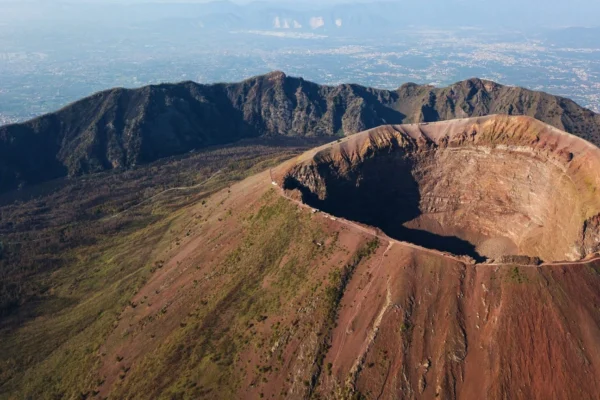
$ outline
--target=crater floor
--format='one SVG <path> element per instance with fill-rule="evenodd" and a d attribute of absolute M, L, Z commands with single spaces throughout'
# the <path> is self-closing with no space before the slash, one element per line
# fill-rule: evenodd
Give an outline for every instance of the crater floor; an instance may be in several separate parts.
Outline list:
<path fill-rule="evenodd" d="M 324 146 L 303 155 L 278 173 L 284 189 L 298 192 L 305 203 L 334 215 L 379 228 L 392 238 L 443 252 L 470 256 L 477 261 L 496 260 L 512 256 L 526 256 L 547 261 L 576 261 L 598 250 L 600 238 L 599 221 L 600 206 L 597 191 L 599 184 L 600 150 L 584 140 L 527 117 L 513 117 L 497 115 L 436 123 L 378 127 L 347 138 L 340 142 Z"/>

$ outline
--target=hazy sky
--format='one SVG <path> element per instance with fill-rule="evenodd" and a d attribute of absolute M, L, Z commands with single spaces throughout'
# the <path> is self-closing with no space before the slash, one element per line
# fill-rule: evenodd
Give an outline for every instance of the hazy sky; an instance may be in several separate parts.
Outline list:
<path fill-rule="evenodd" d="M 523 29 L 533 26 L 542 26 L 546 28 L 574 26 L 600 27 L 600 0 L 433 0 L 387 0 L 406 10 L 404 16 L 410 16 L 414 24 L 430 22 L 434 24 L 440 21 L 447 25 L 455 21 L 460 24 L 484 26 L 487 24 L 496 26 L 504 24 Z M 0 21 L 15 17 L 22 22 L 30 15 L 45 15 L 48 11 L 42 11 L 38 4 L 51 5 L 69 3 L 73 5 L 94 4 L 114 5 L 153 3 L 173 4 L 178 3 L 207 3 L 211 0 L 0 0 Z M 317 9 L 340 3 L 369 3 L 382 2 L 378 0 L 264 0 L 260 2 L 300 9 L 313 8 Z M 231 0 L 239 4 L 249 4 L 254 0 Z M 8 4 L 13 5 L 12 14 L 5 9 Z M 24 5 L 29 5 L 29 11 L 24 11 Z M 47 10 L 51 13 L 57 10 Z"/>
<path fill-rule="evenodd" d="M 448 2 L 472 4 L 483 3 L 496 4 L 501 3 L 511 6 L 529 4 L 533 4 L 550 8 L 566 5 L 573 9 L 573 12 L 584 13 L 588 11 L 584 8 L 577 8 L 586 5 L 592 7 L 598 4 L 600 0 L 571 0 L 567 1 L 561 0 L 506 0 L 502 1 L 496 0 L 447 0 Z M 132 3 L 201 3 L 212 2 L 216 0 L 0 0 L 0 3 L 84 3 L 113 3 L 117 4 Z M 358 2 L 365 3 L 382 2 L 382 0 L 287 0 L 261 0 L 261 2 L 268 2 L 276 4 L 287 3 L 297 4 L 306 3 L 326 4 L 339 3 L 354 3 Z M 424 3 L 435 3 L 435 0 L 383 0 L 387 2 L 406 3 L 414 3 L 420 1 Z M 257 1 L 255 0 L 227 0 L 234 3 L 245 4 Z M 515 12 L 520 11 L 516 7 Z"/>

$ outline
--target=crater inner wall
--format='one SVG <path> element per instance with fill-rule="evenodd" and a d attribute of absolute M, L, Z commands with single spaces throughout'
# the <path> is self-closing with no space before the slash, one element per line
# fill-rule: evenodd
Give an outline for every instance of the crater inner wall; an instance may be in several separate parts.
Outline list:
<path fill-rule="evenodd" d="M 298 167 L 287 177 L 284 186 L 288 189 L 300 189 L 304 202 L 331 214 L 380 228 L 390 237 L 446 252 L 470 256 L 479 261 L 513 255 L 537 257 L 545 261 L 571 261 L 580 259 L 598 242 L 599 234 L 587 234 L 585 247 L 583 241 L 587 210 L 581 196 L 582 186 L 575 184 L 566 166 L 535 151 L 524 147 L 494 146 L 470 146 L 442 147 L 432 146 L 429 150 L 401 147 L 377 153 L 368 152 L 366 157 L 357 161 L 344 157 L 338 160 L 325 158 Z"/>
<path fill-rule="evenodd" d="M 564 170 L 547 159 L 542 159 L 528 151 L 513 151 L 483 147 L 460 147 L 437 150 L 433 154 L 417 155 L 411 174 L 418 183 L 420 216 L 403 224 L 408 227 L 432 232 L 445 236 L 456 236 L 473 244 L 481 256 L 494 259 L 506 255 L 523 255 L 540 258 L 547 261 L 558 260 L 576 260 L 582 257 L 579 244 L 584 218 L 577 188 Z"/>

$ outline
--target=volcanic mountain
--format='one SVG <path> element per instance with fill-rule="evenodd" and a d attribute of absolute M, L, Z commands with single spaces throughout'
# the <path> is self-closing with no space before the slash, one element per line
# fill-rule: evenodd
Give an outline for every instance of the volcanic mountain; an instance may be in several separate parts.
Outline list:
<path fill-rule="evenodd" d="M 246 138 L 283 136 L 288 137 L 342 137 L 381 125 L 436 121 L 493 114 L 527 115 L 584 138 L 595 144 L 600 145 L 600 116 L 564 98 L 514 87 L 503 86 L 487 80 L 471 79 L 441 89 L 408 83 L 393 91 L 375 89 L 349 84 L 330 87 L 287 76 L 281 72 L 274 72 L 238 83 L 206 85 L 189 82 L 151 86 L 135 89 L 114 89 L 98 93 L 74 103 L 58 111 L 23 123 L 0 127 L 0 192 L 57 178 L 131 167 L 214 145 L 230 143 Z"/>
<path fill-rule="evenodd" d="M 196 228 L 180 247 L 160 254 L 166 264 L 132 300 L 114 329 L 102 346 L 100 392 L 118 397 L 171 393 L 193 397 L 254 398 L 598 398 L 600 387 L 596 378 L 600 372 L 600 229 L 599 224 L 600 150 L 586 141 L 526 117 L 492 116 L 447 122 L 380 127 L 317 148 L 210 197 L 208 204 L 191 206 L 189 214 L 208 213 L 208 221 Z M 469 255 L 488 260 L 479 264 Z"/>
<path fill-rule="evenodd" d="M 210 188 L 201 184 L 185 190 L 185 201 L 172 210 L 169 201 L 151 202 L 143 218 L 153 218 L 142 227 L 117 224 L 111 232 L 112 218 L 94 220 L 92 226 L 109 231 L 77 249 L 69 249 L 71 263 L 47 276 L 43 283 L 60 282 L 39 293 L 35 304 L 48 304 L 0 324 L 0 393 L 19 398 L 278 398 L 352 398 L 537 399 L 560 398 L 597 399 L 600 395 L 600 277 L 600 199 L 600 150 L 586 141 L 528 117 L 499 115 L 435 123 L 383 126 L 313 149 L 233 184 Z"/>

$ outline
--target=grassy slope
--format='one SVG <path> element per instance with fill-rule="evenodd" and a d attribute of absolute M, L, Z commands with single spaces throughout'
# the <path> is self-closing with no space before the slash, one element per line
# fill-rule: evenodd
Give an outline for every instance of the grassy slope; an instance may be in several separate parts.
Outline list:
<path fill-rule="evenodd" d="M 215 397 L 232 398 L 241 383 L 234 366 L 240 353 L 249 346 L 264 346 L 264 338 L 247 328 L 267 316 L 275 315 L 285 299 L 294 298 L 301 285 L 301 280 L 315 255 L 313 242 L 319 235 L 318 229 L 304 216 L 297 215 L 294 208 L 281 199 L 275 200 L 272 191 L 264 199 L 265 204 L 251 220 L 246 221 L 241 244 L 234 249 L 213 270 L 220 290 L 204 292 L 207 304 L 186 320 L 184 327 L 170 335 L 167 341 L 135 368 L 125 384 L 117 393 L 117 397 L 132 395 L 175 397 L 185 394 L 185 398 L 196 398 L 201 395 L 211 393 Z M 261 291 L 263 279 L 271 274 L 275 279 L 269 290 Z M 281 262 L 286 254 L 292 257 L 280 267 Z"/>
<path fill-rule="evenodd" d="M 222 172 L 204 186 L 191 191 L 173 192 L 158 197 L 151 203 L 122 214 L 117 218 L 110 218 L 111 214 L 139 202 L 148 192 L 136 193 L 140 199 L 128 198 L 124 205 L 118 196 L 127 191 L 126 184 L 138 184 L 145 174 L 141 173 L 131 181 L 123 181 L 123 187 L 111 188 L 110 195 L 94 193 L 94 187 L 73 188 L 74 183 L 49 195 L 3 207 L 2 222 L 6 228 L 1 239 L 4 249 L 2 274 L 4 285 L 25 282 L 16 293 L 16 307 L 5 309 L 0 324 L 0 397 L 71 398 L 90 392 L 98 379 L 94 371 L 99 364 L 98 349 L 115 325 L 123 309 L 154 272 L 156 254 L 174 240 L 168 233 L 181 222 L 181 206 L 200 201 L 209 194 L 235 181 L 275 164 L 295 153 L 293 149 L 262 148 L 257 151 L 234 150 L 216 155 L 219 164 L 200 165 L 199 169 L 177 169 L 177 176 L 162 177 L 176 181 L 201 182 L 215 173 L 216 168 L 221 167 Z M 63 201 L 74 197 L 82 202 L 70 205 L 94 217 L 77 219 L 80 213 L 65 217 Z M 48 220 L 31 225 L 31 209 L 38 207 L 40 202 L 47 202 L 48 211 L 41 214 Z M 99 187 L 107 180 L 114 180 L 113 176 L 104 176 L 95 182 Z M 151 166 L 162 172 L 169 171 L 170 165 Z M 51 242 L 66 231 L 68 238 Z M 49 257 L 57 261 L 54 265 L 47 265 Z M 159 185 L 148 183 L 150 191 Z M 197 158 L 211 159 L 210 153 Z"/>
<path fill-rule="evenodd" d="M 167 315 L 175 314 L 180 325 L 162 336 L 159 344 L 154 350 L 142 355 L 141 361 L 126 359 L 120 361 L 125 366 L 113 391 L 114 398 L 234 398 L 252 393 L 254 397 L 279 397 L 286 393 L 304 396 L 311 392 L 321 370 L 324 353 L 328 350 L 329 332 L 334 327 L 339 301 L 352 268 L 372 254 L 378 245 L 359 239 L 358 248 L 349 246 L 340 260 L 332 261 L 333 253 L 345 248 L 338 243 L 339 232 L 328 230 L 321 220 L 306 212 L 298 212 L 297 207 L 277 195 L 274 190 L 269 190 L 258 201 L 250 198 L 252 212 L 234 210 L 229 218 L 240 220 L 235 225 L 224 228 L 225 236 L 217 239 L 217 243 L 236 243 L 210 262 L 201 250 L 189 256 L 190 265 L 195 265 L 205 279 L 193 279 L 195 272 L 189 273 L 181 260 L 182 273 L 189 276 L 185 281 L 194 283 L 180 287 L 186 304 L 177 307 L 178 301 L 174 299 Z M 144 326 L 143 331 L 152 332 L 152 326 Z M 109 353 L 106 358 L 110 364 L 114 362 Z M 124 343 L 120 348 L 127 352 L 128 345 Z M 159 324 L 170 324 L 164 319 Z"/>

